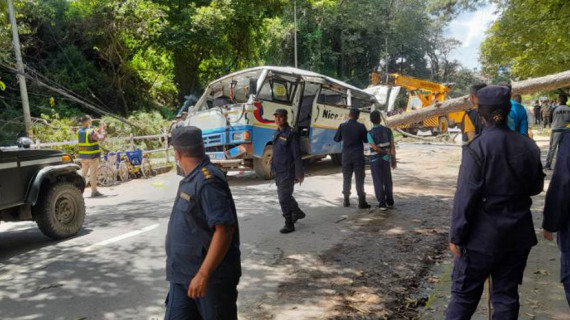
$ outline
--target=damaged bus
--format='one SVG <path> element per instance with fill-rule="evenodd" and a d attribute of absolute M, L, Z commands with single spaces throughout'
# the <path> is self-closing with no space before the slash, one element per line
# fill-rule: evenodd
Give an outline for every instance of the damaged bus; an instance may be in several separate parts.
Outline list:
<path fill-rule="evenodd" d="M 340 165 L 341 144 L 334 142 L 333 138 L 339 125 L 348 119 L 349 107 L 359 108 L 362 112 L 360 120 L 370 129 L 369 113 L 373 110 L 378 109 L 379 105 L 374 96 L 360 89 L 329 77 L 312 72 L 289 67 L 271 67 L 267 66 L 248 69 L 233 73 L 210 83 L 197 103 L 190 109 L 185 124 L 201 128 L 206 150 L 212 161 L 224 171 L 253 169 L 260 178 L 271 179 L 270 167 L 272 158 L 272 138 L 276 128 L 273 115 L 276 109 L 288 109 L 290 125 L 299 131 L 302 159 L 319 159 L 329 155 Z"/>

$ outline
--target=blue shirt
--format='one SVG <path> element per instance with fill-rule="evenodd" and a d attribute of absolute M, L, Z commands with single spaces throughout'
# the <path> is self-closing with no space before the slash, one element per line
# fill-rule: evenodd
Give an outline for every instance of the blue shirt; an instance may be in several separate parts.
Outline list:
<path fill-rule="evenodd" d="M 513 100 L 511 100 L 511 107 L 510 112 L 508 118 L 508 125 L 511 130 L 528 136 L 528 118 L 525 107 Z"/>

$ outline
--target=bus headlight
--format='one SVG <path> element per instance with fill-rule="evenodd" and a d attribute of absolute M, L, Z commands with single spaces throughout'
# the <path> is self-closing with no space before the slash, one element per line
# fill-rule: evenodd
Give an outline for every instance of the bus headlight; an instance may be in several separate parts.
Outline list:
<path fill-rule="evenodd" d="M 249 141 L 250 139 L 250 135 L 249 131 L 245 131 L 241 132 L 233 133 L 232 140 L 235 141 Z"/>

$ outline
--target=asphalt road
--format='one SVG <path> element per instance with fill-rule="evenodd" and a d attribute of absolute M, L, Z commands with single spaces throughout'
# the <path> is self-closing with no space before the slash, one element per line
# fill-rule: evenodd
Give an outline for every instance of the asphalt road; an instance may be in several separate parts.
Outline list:
<path fill-rule="evenodd" d="M 168 286 L 164 275 L 165 263 L 164 242 L 169 215 L 180 178 L 172 172 L 145 180 L 136 180 L 110 188 L 101 188 L 106 198 L 90 199 L 86 190 L 87 218 L 80 236 L 55 243 L 43 236 L 32 222 L 0 223 L 0 319 L 162 319 L 164 312 L 164 301 Z M 279 262 L 284 255 L 298 259 L 318 254 L 342 240 L 351 231 L 345 230 L 335 222 L 346 217 L 347 210 L 340 207 L 342 182 L 338 169 L 329 160 L 312 167 L 311 175 L 296 192 L 298 201 L 310 215 L 298 225 L 298 231 L 287 236 L 277 233 L 282 223 L 274 184 L 256 179 L 250 175 L 229 177 L 238 210 L 242 242 L 242 262 L 244 273 L 240 283 L 239 305 L 241 318 L 250 319 L 264 300 L 276 298 L 277 287 L 287 276 L 290 270 Z M 368 181 L 368 193 L 372 192 L 372 183 Z"/>

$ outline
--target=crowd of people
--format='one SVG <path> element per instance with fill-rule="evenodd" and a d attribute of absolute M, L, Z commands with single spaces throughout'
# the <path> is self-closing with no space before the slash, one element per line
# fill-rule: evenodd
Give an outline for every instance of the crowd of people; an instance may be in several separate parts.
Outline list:
<path fill-rule="evenodd" d="M 529 253 L 537 241 L 531 211 L 532 197 L 543 191 L 545 176 L 538 146 L 530 139 L 526 112 L 519 95 L 512 95 L 509 85 L 476 84 L 471 87 L 471 100 L 475 107 L 467 112 L 464 120 L 463 153 L 451 217 L 449 246 L 455 257 L 452 275 L 452 297 L 446 315 L 446 319 L 470 319 L 476 310 L 486 281 L 490 282 L 493 319 L 517 319 L 520 307 L 518 289 L 521 284 Z M 189 126 L 174 129 L 172 140 L 176 156 L 184 175 L 169 223 L 166 246 L 167 256 L 167 277 L 170 287 L 167 303 L 166 319 L 237 319 L 237 286 L 241 273 L 238 221 L 231 191 L 223 174 L 206 156 L 200 129 Z M 348 120 L 339 127 L 334 140 L 342 144 L 343 206 L 350 207 L 351 179 L 355 176 L 359 209 L 369 208 L 364 191 L 365 162 L 364 144 L 369 143 L 373 152 L 370 163 L 375 192 L 380 211 L 394 206 L 391 172 L 396 166 L 394 138 L 390 129 L 381 125 L 381 114 L 377 111 L 370 113 L 373 130 L 368 130 L 359 121 L 359 109 L 352 108 Z M 544 209 L 544 237 L 551 241 L 556 231 L 561 251 L 561 279 L 570 305 L 570 184 L 570 131 L 566 130 L 570 123 L 570 107 L 566 106 L 567 96 L 560 95 L 553 113 L 551 147 L 545 168 L 549 168 L 558 144 L 560 149 Z M 286 110 L 278 109 L 274 114 L 277 127 L 273 139 L 273 157 L 271 169 L 275 177 L 279 202 L 285 223 L 280 233 L 295 232 L 295 223 L 306 216 L 293 196 L 294 185 L 304 181 L 298 134 L 288 123 Z"/>
<path fill-rule="evenodd" d="M 557 233 L 561 256 L 561 279 L 570 306 L 570 114 L 566 94 L 558 96 L 556 108 L 534 105 L 535 123 L 548 121 L 552 127 L 549 151 L 543 168 L 538 146 L 529 136 L 528 117 L 520 95 L 512 94 L 509 85 L 488 85 L 481 83 L 472 86 L 470 98 L 474 107 L 466 112 L 463 123 L 463 152 L 451 217 L 449 247 L 455 257 L 452 275 L 451 299 L 446 315 L 446 319 L 470 319 L 476 310 L 486 281 L 490 282 L 493 319 L 517 319 L 520 307 L 518 289 L 521 284 L 529 253 L 537 241 L 531 213 L 532 197 L 543 191 L 545 174 L 542 169 L 550 169 L 558 149 L 558 155 L 544 209 L 543 237 L 553 241 L 553 233 Z M 239 227 L 235 204 L 225 176 L 207 157 L 200 129 L 192 126 L 180 126 L 174 123 L 172 133 L 172 143 L 178 165 L 183 175 L 168 226 L 166 245 L 167 264 L 166 272 L 170 287 L 166 303 L 166 319 L 237 319 L 237 287 L 241 274 Z M 370 167 L 379 210 L 387 210 L 394 206 L 391 170 L 396 168 L 396 150 L 392 130 L 381 124 L 382 117 L 379 111 L 369 113 L 373 128 L 369 130 L 359 121 L 360 109 L 350 108 L 348 120 L 338 128 L 334 140 L 342 144 L 343 206 L 349 208 L 353 174 L 355 178 L 359 209 L 371 208 L 364 191 L 365 165 L 364 144 L 371 146 Z M 296 222 L 306 216 L 293 196 L 295 184 L 305 181 L 298 132 L 289 125 L 287 110 L 277 109 L 274 114 L 277 129 L 274 134 L 271 170 L 275 177 L 278 199 L 285 223 L 280 233 L 294 232 Z M 91 119 L 86 116 L 78 133 L 79 148 L 85 175 L 96 166 L 101 152 L 99 142 L 105 139 L 104 128 L 90 129 Z M 101 196 L 96 189 L 96 182 L 92 181 L 92 196 Z M 552 109 L 548 116 L 543 116 L 546 108 Z"/>

